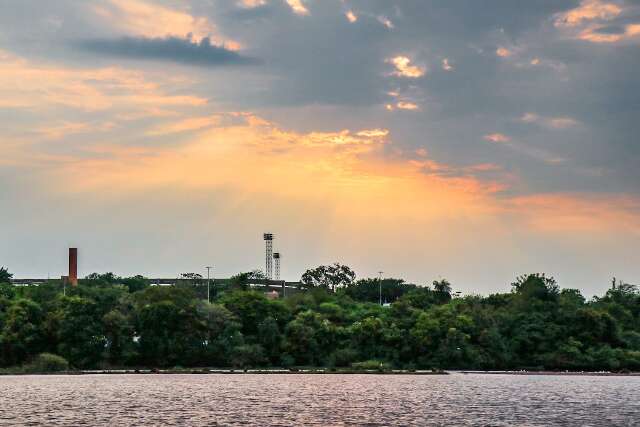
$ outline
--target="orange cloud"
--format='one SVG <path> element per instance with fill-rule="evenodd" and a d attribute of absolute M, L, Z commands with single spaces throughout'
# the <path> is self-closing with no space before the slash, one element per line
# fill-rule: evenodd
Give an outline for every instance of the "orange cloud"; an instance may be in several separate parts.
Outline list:
<path fill-rule="evenodd" d="M 212 127 L 200 129 L 190 142 L 178 146 L 156 147 L 152 150 L 101 144 L 88 149 L 82 157 L 73 162 L 65 162 L 56 172 L 57 178 L 66 181 L 64 188 L 76 192 L 109 192 L 116 188 L 118 194 L 142 191 L 169 186 L 186 190 L 225 187 L 234 189 L 238 194 L 271 193 L 294 200 L 329 198 L 341 209 L 346 208 L 341 200 L 358 199 L 371 204 L 380 197 L 398 200 L 400 194 L 406 196 L 405 205 L 417 197 L 423 197 L 426 209 L 433 211 L 427 200 L 438 198 L 443 204 L 448 200 L 462 205 L 462 200 L 476 200 L 493 191 L 492 184 L 485 184 L 470 176 L 444 176 L 439 173 L 451 168 L 428 159 L 415 163 L 381 157 L 383 147 L 390 142 L 388 130 L 379 128 L 351 131 L 297 133 L 281 129 L 250 114 L 245 113 L 235 116 L 243 120 L 226 125 L 224 120 Z M 73 176 L 83 176 L 83 180 L 75 180 Z M 129 166 L 135 161 L 135 169 Z"/>
<path fill-rule="evenodd" d="M 205 18 L 195 17 L 188 13 L 163 6 L 140 0 L 108 0 L 106 4 L 94 7 L 95 12 L 115 26 L 128 33 L 148 37 L 163 37 L 169 35 L 183 37 L 190 33 L 198 40 L 215 33 L 215 27 Z"/>
<path fill-rule="evenodd" d="M 511 139 L 507 136 L 503 134 L 499 133 L 491 133 L 493 134 L 488 134 L 483 137 L 486 141 L 497 143 L 500 143 L 509 142 Z"/>
<path fill-rule="evenodd" d="M 624 31 L 617 33 L 603 33 L 598 31 L 599 27 L 589 27 L 579 33 L 577 37 L 579 39 L 595 43 L 614 43 L 637 38 L 640 34 L 640 24 L 629 24 L 624 27 Z"/>
<path fill-rule="evenodd" d="M 560 14 L 556 16 L 555 25 L 559 27 L 575 27 L 581 25 L 586 21 L 601 20 L 610 20 L 621 14 L 622 8 L 613 3 L 609 3 L 598 0 L 583 0 L 578 7 Z"/>
<path fill-rule="evenodd" d="M 417 104 L 410 102 L 405 101 L 401 101 L 396 104 L 396 105 L 398 109 L 407 110 L 417 110 L 420 108 Z"/>
<path fill-rule="evenodd" d="M 192 131 L 199 130 L 217 125 L 221 122 L 221 117 L 217 115 L 212 116 L 187 118 L 174 123 L 162 123 L 147 131 L 146 135 L 153 136 L 157 136 Z"/>
<path fill-rule="evenodd" d="M 239 0 L 237 4 L 241 7 L 246 8 L 254 8 L 266 5 L 266 0 Z"/>
<path fill-rule="evenodd" d="M 589 233 L 600 232 L 605 233 L 613 229 L 623 230 L 640 236 L 640 200 L 624 195 L 601 195 L 563 194 L 540 194 L 517 197 L 508 200 L 505 205 L 505 209 L 516 215 L 534 229 L 554 233 L 571 233 L 580 232 Z"/>
<path fill-rule="evenodd" d="M 62 122 L 64 123 L 40 127 L 36 131 L 36 133 L 40 134 L 49 139 L 60 139 L 68 135 L 86 133 L 106 132 L 114 129 L 116 123 L 110 122 L 97 123 L 77 122 Z"/>
<path fill-rule="evenodd" d="M 469 171 L 478 172 L 493 172 L 502 170 L 503 169 L 499 166 L 495 164 L 489 163 L 483 163 L 481 164 L 473 165 L 469 167 L 468 168 Z"/>
<path fill-rule="evenodd" d="M 410 78 L 419 78 L 424 76 L 426 72 L 425 67 L 416 66 L 411 64 L 411 60 L 409 57 L 400 55 L 392 58 L 387 59 L 386 62 L 391 64 L 395 67 L 395 71 L 392 72 L 391 75 L 399 77 Z"/>
<path fill-rule="evenodd" d="M 555 117 L 544 117 L 534 113 L 527 112 L 519 119 L 523 122 L 528 123 L 533 123 L 538 124 L 545 127 L 555 129 L 566 129 L 575 127 L 581 124 L 576 120 L 570 117 L 565 117 L 561 116 Z"/>
<path fill-rule="evenodd" d="M 286 2 L 289 6 L 293 12 L 299 15 L 309 15 L 310 13 L 308 9 L 306 7 L 303 2 L 303 0 L 286 0 Z"/>
<path fill-rule="evenodd" d="M 350 23 L 354 23 L 358 20 L 358 16 L 352 10 L 348 10 L 345 14 L 345 15 L 347 19 Z"/>
<path fill-rule="evenodd" d="M 631 40 L 635 40 L 640 34 L 640 23 L 628 23 L 621 25 L 621 31 L 614 33 L 600 31 L 607 25 L 611 25 L 612 21 L 622 18 L 629 10 L 615 3 L 598 0 L 583 0 L 578 7 L 563 13 L 557 14 L 554 22 L 555 26 L 563 30 L 571 37 L 593 43 L 616 43 Z"/>
<path fill-rule="evenodd" d="M 398 100 L 393 103 L 385 104 L 385 108 L 389 111 L 400 110 L 406 110 L 413 111 L 420 110 L 420 106 L 409 97 L 402 96 L 399 91 L 388 91 L 387 95 Z"/>
<path fill-rule="evenodd" d="M 401 270 L 430 261 L 421 273 L 429 277 L 443 265 L 458 273 L 460 253 L 476 259 L 475 266 L 482 264 L 487 250 L 492 251 L 487 257 L 498 259 L 506 253 L 518 255 L 519 247 L 514 240 L 514 229 L 524 239 L 550 239 L 561 235 L 563 241 L 597 232 L 604 236 L 613 232 L 640 235 L 640 202 L 631 198 L 586 196 L 579 194 L 512 196 L 495 194 L 509 185 L 500 166 L 488 162 L 459 168 L 430 158 L 426 149 L 419 149 L 411 159 L 393 154 L 393 135 L 385 128 L 348 129 L 331 132 L 298 132 L 284 129 L 249 112 L 234 112 L 195 117 L 192 123 L 185 120 L 175 122 L 175 128 L 197 128 L 197 132 L 185 136 L 180 144 L 153 145 L 135 136 L 85 146 L 82 152 L 53 156 L 3 143 L 3 149 L 13 162 L 29 168 L 32 176 L 41 178 L 41 190 L 88 205 L 97 201 L 103 206 L 143 205 L 159 194 L 164 207 L 153 215 L 174 223 L 177 214 L 187 222 L 199 220 L 192 213 L 203 199 L 216 219 L 197 223 L 199 229 L 220 231 L 220 227 L 241 230 L 260 219 L 307 235 L 320 250 L 326 243 L 328 256 L 340 258 L 357 268 L 360 258 L 382 251 L 379 263 L 389 254 L 404 253 L 396 267 Z M 476 250 L 485 241 L 491 241 L 490 249 Z M 500 176 L 494 180 L 479 177 Z"/>
<path fill-rule="evenodd" d="M 359 136 L 369 138 L 383 138 L 388 136 L 390 132 L 386 129 L 372 129 L 370 130 L 365 130 L 357 132 L 356 136 Z"/>
<path fill-rule="evenodd" d="M 125 111 L 158 109 L 160 107 L 190 107 L 207 105 L 207 99 L 191 95 L 168 95 L 162 90 L 162 86 L 170 83 L 174 89 L 179 86 L 178 82 L 160 76 L 160 83 L 147 79 L 146 74 L 137 71 L 111 67 L 94 69 L 72 69 L 38 63 L 33 63 L 17 57 L 5 54 L 5 60 L 0 63 L 0 90 L 3 95 L 1 104 L 13 108 L 21 108 L 39 110 L 62 106 L 85 111 L 97 111 L 111 109 L 120 109 Z"/>
<path fill-rule="evenodd" d="M 513 53 L 512 51 L 504 47 L 498 47 L 496 51 L 496 55 L 500 57 L 508 57 L 512 55 Z"/>

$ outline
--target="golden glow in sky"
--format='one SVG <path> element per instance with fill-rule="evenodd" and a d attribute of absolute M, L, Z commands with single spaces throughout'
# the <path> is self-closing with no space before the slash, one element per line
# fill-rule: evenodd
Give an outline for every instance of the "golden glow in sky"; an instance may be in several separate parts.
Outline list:
<path fill-rule="evenodd" d="M 2 230 L 9 247 L 0 256 L 20 276 L 57 271 L 47 258 L 57 247 L 83 247 L 85 269 L 130 274 L 164 275 L 197 269 L 214 261 L 224 276 L 261 266 L 260 233 L 274 232 L 285 255 L 282 274 L 294 281 L 306 267 L 337 261 L 352 265 L 363 277 L 380 271 L 423 284 L 443 275 L 468 293 L 500 290 L 519 273 L 543 271 L 566 280 L 565 286 L 595 289 L 613 274 L 639 274 L 640 199 L 637 170 L 630 167 L 637 158 L 637 120 L 632 120 L 637 85 L 628 72 L 638 63 L 631 54 L 620 56 L 620 67 L 610 67 L 617 49 L 638 48 L 640 27 L 633 3 L 585 0 L 571 8 L 524 6 L 546 17 L 522 30 L 512 28 L 506 15 L 489 24 L 456 17 L 467 10 L 440 16 L 422 1 L 366 6 L 339 0 L 220 0 L 214 9 L 201 2 L 155 2 L 148 0 L 103 0 L 51 6 L 26 23 L 20 6 L 0 6 L 0 162 Z"/>

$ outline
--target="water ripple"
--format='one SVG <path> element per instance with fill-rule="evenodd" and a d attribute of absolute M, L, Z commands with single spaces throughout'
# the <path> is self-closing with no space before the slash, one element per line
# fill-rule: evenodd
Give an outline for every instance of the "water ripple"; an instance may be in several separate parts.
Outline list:
<path fill-rule="evenodd" d="M 195 425 L 268 426 L 436 426 L 449 425 L 472 426 L 547 426 L 551 425 L 612 426 L 640 425 L 640 377 L 578 377 L 486 375 L 477 374 L 440 376 L 336 375 L 248 375 L 151 375 L 11 376 L 0 377 L 0 426 L 30 425 L 73 426 Z"/>

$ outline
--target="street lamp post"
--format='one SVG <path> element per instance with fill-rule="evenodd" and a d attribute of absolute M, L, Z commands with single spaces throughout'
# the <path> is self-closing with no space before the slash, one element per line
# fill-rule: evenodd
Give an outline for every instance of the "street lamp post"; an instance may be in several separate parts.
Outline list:
<path fill-rule="evenodd" d="M 382 286 L 381 288 L 382 280 L 382 276 L 383 272 L 381 271 L 379 271 L 379 303 L 381 307 L 382 305 Z"/>
<path fill-rule="evenodd" d="M 206 267 L 207 271 L 207 300 L 210 304 L 210 270 L 214 267 L 208 266 Z"/>

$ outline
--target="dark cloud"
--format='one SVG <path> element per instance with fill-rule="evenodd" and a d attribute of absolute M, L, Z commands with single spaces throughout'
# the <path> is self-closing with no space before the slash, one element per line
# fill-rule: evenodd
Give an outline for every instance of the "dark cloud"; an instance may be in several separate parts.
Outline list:
<path fill-rule="evenodd" d="M 37 0 L 27 0 L 0 10 L 0 41 L 24 55 L 30 45 L 39 55 L 51 58 L 56 48 L 75 46 L 58 54 L 59 61 L 85 65 L 87 49 L 100 54 L 91 59 L 103 64 L 112 56 L 144 60 L 151 59 L 203 66 L 188 71 L 200 74 L 197 92 L 234 110 L 259 111 L 286 128 L 301 130 L 348 128 L 372 126 L 390 128 L 394 146 L 412 154 L 416 148 L 425 148 L 435 160 L 461 168 L 477 163 L 495 163 L 519 177 L 517 192 L 571 191 L 640 193 L 640 145 L 637 141 L 640 88 L 635 71 L 640 67 L 639 45 L 634 39 L 623 43 L 594 43 L 577 39 L 573 30 L 554 25 L 560 14 L 579 6 L 582 0 L 538 0 L 534 1 L 492 0 L 473 2 L 454 0 L 306 0 L 309 15 L 297 16 L 283 0 L 271 0 L 256 8 L 240 7 L 238 0 L 190 1 L 188 10 L 195 17 L 206 17 L 225 38 L 239 42 L 248 49 L 242 55 L 218 46 L 179 38 L 154 39 L 122 38 L 82 3 L 67 0 L 39 6 Z M 621 34 L 627 25 L 639 22 L 640 0 L 620 0 L 623 13 L 614 19 L 588 22 L 598 33 Z M 404 79 L 388 75 L 392 69 L 384 60 L 396 55 L 407 55 L 413 63 L 428 69 L 425 78 Z M 545 126 L 520 120 L 527 112 L 546 119 L 574 119 L 579 126 Z M 403 99 L 420 105 L 420 111 L 386 111 L 383 107 Z M 483 135 L 499 132 L 511 137 L 513 147 L 483 141 Z M 259 72 L 253 68 L 220 66 L 253 62 L 241 55 L 263 59 Z M 395 25 L 391 30 L 380 23 L 379 17 L 386 17 Z M 344 15 L 350 9 L 359 17 L 353 24 Z M 495 53 L 500 46 L 512 53 L 504 58 Z M 214 67 L 221 78 L 210 79 L 208 66 Z M 72 41 L 85 34 L 81 50 Z M 446 58 L 453 68 L 445 71 L 441 62 Z M 60 16 L 59 25 L 53 25 L 50 16 Z M 400 93 L 398 99 L 387 93 Z"/>
<path fill-rule="evenodd" d="M 617 25 L 613 25 L 611 26 L 601 27 L 596 29 L 595 31 L 596 33 L 605 34 L 624 34 L 625 30 L 625 28 L 621 26 Z"/>
<path fill-rule="evenodd" d="M 177 63 L 209 67 L 213 66 L 257 64 L 259 61 L 253 58 L 245 57 L 234 51 L 230 50 L 225 47 L 212 44 L 209 38 L 204 38 L 199 42 L 195 42 L 188 38 L 169 37 L 163 38 L 128 37 L 113 39 L 93 39 L 82 41 L 79 45 L 85 50 L 100 54 L 133 59 L 146 60 L 169 61 Z"/>

